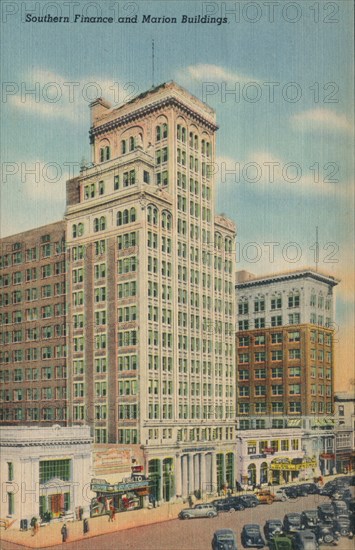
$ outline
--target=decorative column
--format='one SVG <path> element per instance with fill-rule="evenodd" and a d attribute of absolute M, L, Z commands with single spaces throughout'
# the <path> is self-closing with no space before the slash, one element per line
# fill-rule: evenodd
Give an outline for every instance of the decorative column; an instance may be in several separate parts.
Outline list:
<path fill-rule="evenodd" d="M 201 497 L 206 491 L 206 456 L 204 453 L 200 453 L 200 485 Z"/>
<path fill-rule="evenodd" d="M 182 460 L 180 456 L 181 455 L 176 455 L 175 460 L 175 492 L 176 496 L 181 496 L 182 494 Z"/>
<path fill-rule="evenodd" d="M 182 496 L 185 497 L 188 495 L 188 464 L 187 466 L 188 456 L 184 454 L 181 458 L 181 462 L 182 482 Z"/>
<path fill-rule="evenodd" d="M 216 454 L 217 453 L 213 452 L 211 454 L 211 472 L 212 488 L 212 492 L 217 492 L 218 489 L 217 484 L 217 465 Z"/>
<path fill-rule="evenodd" d="M 188 494 L 193 494 L 194 490 L 194 455 L 192 454 L 188 454 Z"/>

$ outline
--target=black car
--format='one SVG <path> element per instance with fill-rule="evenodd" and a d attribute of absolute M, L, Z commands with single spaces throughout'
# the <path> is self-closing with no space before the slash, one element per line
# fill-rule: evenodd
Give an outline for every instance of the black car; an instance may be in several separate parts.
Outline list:
<path fill-rule="evenodd" d="M 220 499 L 212 501 L 213 506 L 215 507 L 217 511 L 221 512 L 225 511 L 226 512 L 233 512 L 237 510 L 243 510 L 245 509 L 245 505 L 237 498 L 227 498 L 225 499 Z"/>
<path fill-rule="evenodd" d="M 309 530 L 306 530 L 295 533 L 293 540 L 293 550 L 318 550 L 318 545 L 316 537 L 313 531 Z"/>
<path fill-rule="evenodd" d="M 349 515 L 348 506 L 346 502 L 342 500 L 333 500 L 331 504 L 333 508 L 335 515 L 335 516 L 344 515 Z"/>
<path fill-rule="evenodd" d="M 260 504 L 259 500 L 258 499 L 255 495 L 243 495 L 235 498 L 245 505 L 243 506 L 246 508 L 251 508 L 255 507 Z"/>
<path fill-rule="evenodd" d="M 304 529 L 312 529 L 319 523 L 318 512 L 317 510 L 306 510 L 301 513 L 301 528 Z"/>
<path fill-rule="evenodd" d="M 347 515 L 339 515 L 335 520 L 333 523 L 333 526 L 336 533 L 343 537 L 351 537 L 353 536 L 352 527 L 349 516 Z"/>
<path fill-rule="evenodd" d="M 301 529 L 301 515 L 298 513 L 288 513 L 284 516 L 283 523 L 283 530 L 286 534 L 287 533 L 295 532 Z"/>
<path fill-rule="evenodd" d="M 212 541 L 212 550 L 237 550 L 237 544 L 236 535 L 234 531 L 230 529 L 220 529 L 215 532 Z"/>
<path fill-rule="evenodd" d="M 318 524 L 313 531 L 316 537 L 318 544 L 330 544 L 335 543 L 339 540 L 339 536 L 336 532 L 332 524 Z"/>
<path fill-rule="evenodd" d="M 271 539 L 277 534 L 283 533 L 282 532 L 283 528 L 282 521 L 278 519 L 270 519 L 265 522 L 263 529 L 264 534 L 265 538 L 269 541 Z"/>
<path fill-rule="evenodd" d="M 298 487 L 302 488 L 302 490 L 306 495 L 311 494 L 319 494 L 320 490 L 318 486 L 314 483 L 303 483 L 298 486 Z"/>
<path fill-rule="evenodd" d="M 332 523 L 335 517 L 335 515 L 333 507 L 330 503 L 323 503 L 317 507 L 318 515 L 320 522 L 325 523 Z"/>
<path fill-rule="evenodd" d="M 296 486 L 288 486 L 284 487 L 283 486 L 283 490 L 286 495 L 289 499 L 297 499 L 299 496 L 298 490 Z"/>
<path fill-rule="evenodd" d="M 255 524 L 248 524 L 243 526 L 241 533 L 241 542 L 245 548 L 262 548 L 265 546 L 265 542 L 261 535 L 260 529 L 259 525 Z"/>
<path fill-rule="evenodd" d="M 308 487 L 304 484 L 299 484 L 301 485 L 294 486 L 294 488 L 297 492 L 297 495 L 301 497 L 306 496 L 308 496 Z"/>

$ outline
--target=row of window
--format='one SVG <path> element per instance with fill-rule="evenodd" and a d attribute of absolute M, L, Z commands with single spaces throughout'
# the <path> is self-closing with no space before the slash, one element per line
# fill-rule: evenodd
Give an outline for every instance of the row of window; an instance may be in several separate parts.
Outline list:
<path fill-rule="evenodd" d="M 238 414 L 245 414 L 249 415 L 254 413 L 257 414 L 265 414 L 269 413 L 274 414 L 301 414 L 301 403 L 297 401 L 298 402 L 290 402 L 286 404 L 282 402 L 272 402 L 268 404 L 264 402 L 256 403 L 238 403 Z M 311 412 L 314 413 L 332 413 L 332 402 L 317 401 L 311 401 Z M 264 429 L 266 426 L 266 421 L 264 420 L 258 422 L 255 427 L 258 429 Z M 240 429 L 248 429 L 250 426 L 250 421 L 248 421 L 248 427 L 244 424 L 240 425 Z M 273 427 L 277 427 L 276 423 Z"/>
<path fill-rule="evenodd" d="M 38 388 L 31 388 L 26 390 L 21 388 L 10 390 L 6 390 L 4 389 L 0 390 L 0 401 L 3 402 L 33 401 L 44 400 L 59 400 L 66 399 L 67 395 L 65 386 L 54 387 L 50 387 Z"/>
<path fill-rule="evenodd" d="M 59 379 L 66 379 L 67 373 L 66 366 L 62 365 L 57 366 L 48 366 L 40 368 L 30 368 L 22 369 L 6 370 L 0 369 L 0 382 L 3 383 L 16 382 L 29 381 L 33 381 Z"/>
<path fill-rule="evenodd" d="M 8 409 L 3 406 L 0 410 L 0 421 L 20 421 L 24 420 L 29 421 L 51 421 L 55 420 L 59 421 L 66 420 L 67 416 L 67 411 L 65 407 L 47 407 L 39 408 L 35 407 L 23 409 L 24 408 L 12 408 Z"/>
<path fill-rule="evenodd" d="M 0 332 L 0 344 L 5 345 L 13 343 L 19 343 L 25 341 L 36 341 L 40 339 L 45 339 L 56 338 L 60 337 L 65 336 L 66 330 L 66 326 L 63 324 L 57 325 L 50 325 L 41 327 L 35 327 L 27 329 L 22 329 L 13 331 L 5 332 Z"/>
<path fill-rule="evenodd" d="M 313 291 L 310 297 L 310 305 L 314 307 L 318 304 L 319 309 L 325 307 L 326 311 L 331 309 L 331 297 L 325 297 L 321 292 L 317 296 Z M 287 299 L 287 305 L 289 308 L 300 307 L 300 291 L 293 291 L 288 294 Z M 254 305 L 253 311 L 258 312 L 265 311 L 267 308 L 266 300 L 264 296 L 259 296 L 254 299 L 253 305 Z M 283 299 L 281 294 L 276 294 L 270 300 L 270 309 L 273 310 L 281 309 L 283 305 Z M 238 304 L 238 314 L 242 315 L 251 312 L 250 305 L 247 298 L 242 298 Z"/>
<path fill-rule="evenodd" d="M 12 363 L 21 362 L 25 360 L 35 360 L 40 359 L 45 360 L 53 358 L 63 358 L 67 356 L 67 350 L 65 345 L 59 345 L 55 346 L 45 346 L 41 348 L 34 353 L 34 349 L 19 349 L 11 351 L 0 351 L 0 364 Z M 36 359 L 32 359 L 35 355 Z"/>
<path fill-rule="evenodd" d="M 5 254 L 0 256 L 0 269 L 21 264 L 25 261 L 28 262 L 51 257 L 65 252 L 65 242 L 64 239 L 56 242 L 47 242 L 42 244 L 38 244 L 29 248 L 24 251 L 20 250 L 10 254 Z M 20 245 L 22 249 L 22 243 L 16 243 L 12 246 Z"/>
<path fill-rule="evenodd" d="M 8 312 L 0 313 L 0 325 L 18 324 L 22 323 L 26 321 L 32 321 L 40 319 L 46 319 L 54 316 L 57 317 L 63 316 L 65 312 L 65 304 L 63 303 L 53 305 L 43 306 L 40 308 L 34 308 L 26 309 L 25 311 L 19 310 L 12 312 Z"/>
<path fill-rule="evenodd" d="M 288 349 L 288 359 L 291 360 L 301 359 L 301 348 L 297 348 L 293 349 Z M 261 351 L 259 352 L 254 352 L 254 362 L 265 362 L 268 358 L 267 351 Z M 284 357 L 283 350 L 271 350 L 271 361 L 282 361 Z M 239 353 L 238 356 L 238 363 L 241 364 L 245 363 L 249 363 L 251 359 L 251 353 Z"/>
<path fill-rule="evenodd" d="M 279 378 L 283 378 L 284 371 L 282 367 L 275 367 L 269 372 L 264 368 L 258 368 L 251 372 L 245 369 L 238 369 L 238 381 L 249 381 L 252 375 L 255 380 L 260 379 L 265 379 L 271 376 L 272 379 Z M 287 373 L 290 378 L 297 377 L 301 377 L 301 367 L 290 367 L 287 369 Z"/>

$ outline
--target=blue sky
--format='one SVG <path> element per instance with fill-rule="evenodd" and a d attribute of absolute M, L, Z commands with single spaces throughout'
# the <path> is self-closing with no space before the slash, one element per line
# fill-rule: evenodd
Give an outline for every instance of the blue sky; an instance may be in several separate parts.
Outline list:
<path fill-rule="evenodd" d="M 314 264 L 315 227 L 319 228 L 320 256 L 319 268 L 343 280 L 338 289 L 339 361 L 348 376 L 354 365 L 351 355 L 353 316 L 353 134 L 353 3 L 347 0 L 331 2 L 278 2 L 272 18 L 270 2 L 159 2 L 82 2 L 78 1 L 70 14 L 66 2 L 53 2 L 47 12 L 54 16 L 79 14 L 111 16 L 137 15 L 138 24 L 25 23 L 26 12 L 40 17 L 47 2 L 2 2 L 2 141 L 1 232 L 2 236 L 61 219 L 65 208 L 64 182 L 70 171 L 68 163 L 79 163 L 83 157 L 90 159 L 88 136 L 89 124 L 88 102 L 100 91 L 111 102 L 120 102 L 151 87 L 151 39 L 155 39 L 155 84 L 173 79 L 216 109 L 218 125 L 216 176 L 217 211 L 226 213 L 237 222 L 239 267 L 259 274 Z M 181 15 L 204 15 L 206 11 L 216 17 L 227 17 L 229 22 L 220 24 L 181 24 Z M 142 14 L 177 18 L 178 24 L 141 24 Z M 271 261 L 266 242 L 275 242 L 275 259 Z M 237 168 L 241 176 L 225 176 L 224 171 Z M 239 89 L 239 97 L 222 92 Z M 36 95 L 25 94 L 28 89 L 36 89 Z M 26 173 L 27 169 L 35 170 L 35 174 Z"/>

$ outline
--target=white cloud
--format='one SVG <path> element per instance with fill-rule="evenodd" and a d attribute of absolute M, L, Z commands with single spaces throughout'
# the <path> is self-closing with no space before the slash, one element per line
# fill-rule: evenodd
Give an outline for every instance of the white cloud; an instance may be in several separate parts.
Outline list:
<path fill-rule="evenodd" d="M 353 132 L 353 126 L 348 118 L 343 114 L 339 114 L 332 110 L 323 108 L 318 109 L 313 109 L 292 115 L 290 119 L 291 123 L 295 128 L 305 132 L 322 131 L 347 132 Z"/>
<path fill-rule="evenodd" d="M 217 157 L 213 170 L 217 182 L 224 186 L 229 185 L 244 184 L 259 185 L 258 190 L 268 192 L 272 189 L 282 192 L 311 193 L 333 196 L 352 201 L 353 193 L 353 182 L 327 180 L 326 175 L 320 170 L 319 174 L 311 171 L 308 167 L 296 162 L 287 161 L 274 155 L 270 151 L 251 151 L 246 159 L 237 159 L 226 156 Z"/>
<path fill-rule="evenodd" d="M 16 93 L 8 94 L 8 103 L 16 109 L 33 113 L 37 115 L 49 118 L 64 118 L 73 122 L 77 122 L 87 116 L 89 103 L 98 97 L 103 97 L 113 105 L 121 103 L 131 98 L 139 92 L 138 85 L 132 82 L 122 84 L 121 82 L 91 75 L 79 78 L 72 78 L 40 68 L 36 68 L 24 75 Z"/>
<path fill-rule="evenodd" d="M 183 69 L 178 70 L 176 73 L 176 80 L 186 85 L 191 82 L 199 82 L 203 81 L 207 82 L 212 80 L 223 81 L 231 83 L 231 82 L 236 83 L 237 82 L 241 83 L 250 82 L 259 82 L 258 79 L 241 74 L 224 67 L 212 64 L 197 64 L 195 65 L 191 65 Z"/>

